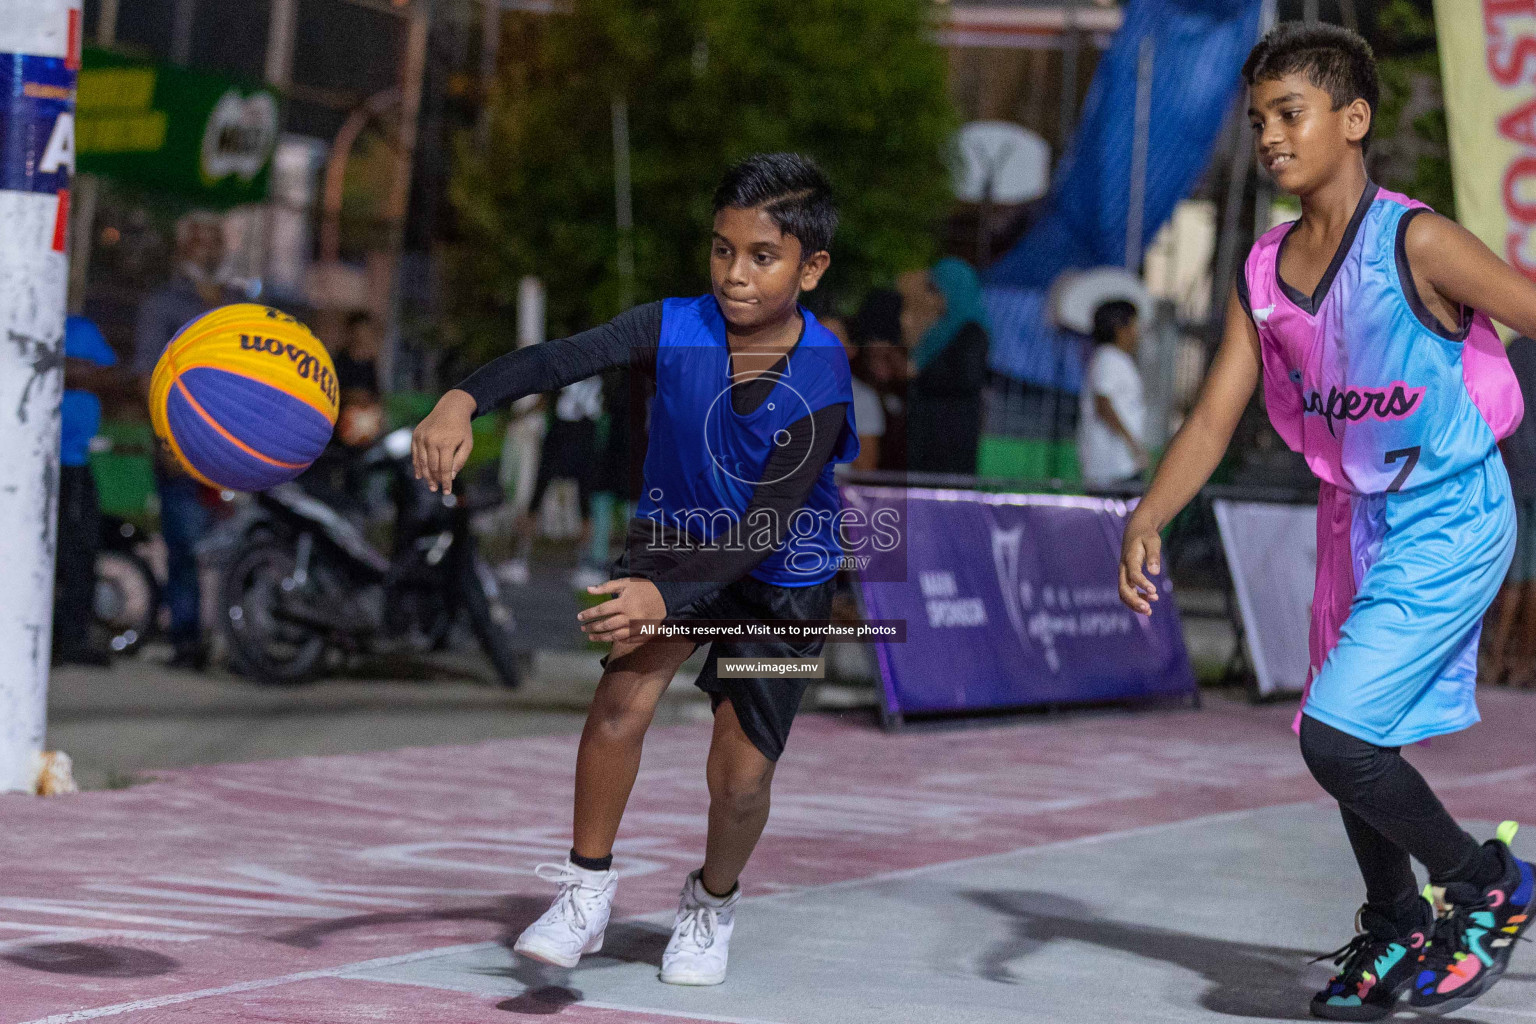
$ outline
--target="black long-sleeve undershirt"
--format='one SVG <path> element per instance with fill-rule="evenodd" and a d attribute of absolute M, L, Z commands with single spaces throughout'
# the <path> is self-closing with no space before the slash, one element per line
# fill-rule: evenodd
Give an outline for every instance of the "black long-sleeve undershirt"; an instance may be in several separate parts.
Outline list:
<path fill-rule="evenodd" d="M 687 539 L 671 535 L 666 558 L 652 560 L 639 551 L 630 551 L 636 575 L 647 575 L 660 592 L 670 615 L 744 576 L 784 542 L 791 515 L 804 504 L 845 428 L 846 403 L 838 403 L 811 413 L 787 427 L 788 441 L 774 449 L 741 517 L 747 536 L 759 521 L 771 524 L 771 544 L 749 550 L 687 546 Z M 470 375 L 459 387 L 476 399 L 476 417 L 528 394 L 550 392 L 616 366 L 628 366 L 654 375 L 661 330 L 662 304 L 658 302 L 633 308 L 605 325 L 562 339 L 531 346 L 499 357 Z M 787 354 L 768 372 L 730 391 L 736 413 L 749 414 L 764 402 L 787 367 Z M 650 530 L 649 521 L 633 520 L 626 544 Z"/>
<path fill-rule="evenodd" d="M 471 374 L 457 387 L 475 397 L 477 417 L 526 395 L 551 392 L 611 368 L 629 366 L 654 375 L 662 320 L 662 303 L 656 302 L 632 308 L 599 327 L 562 339 L 537 344 L 502 355 Z"/>

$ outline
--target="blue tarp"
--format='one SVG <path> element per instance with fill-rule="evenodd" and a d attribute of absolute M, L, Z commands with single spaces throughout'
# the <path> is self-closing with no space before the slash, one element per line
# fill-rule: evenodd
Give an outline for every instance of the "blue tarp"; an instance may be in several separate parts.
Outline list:
<path fill-rule="evenodd" d="M 1090 341 L 1082 335 L 1056 328 L 1051 321 L 1047 289 L 1038 288 L 989 287 L 984 289 L 983 298 L 991 327 L 990 364 L 992 369 L 1014 379 L 1044 386 L 1058 387 L 1073 394 L 1079 393 Z"/>
<path fill-rule="evenodd" d="M 1045 214 L 1016 245 L 986 272 L 987 284 L 1008 290 L 989 297 L 989 308 L 1012 307 L 1008 330 L 994 329 L 991 362 L 994 370 L 1037 383 L 1052 384 L 1055 378 L 1038 376 L 1039 368 L 1053 366 L 1060 343 L 1046 313 L 1043 293 L 1029 300 L 1019 293 L 1046 289 L 1061 271 L 1103 265 L 1124 266 L 1140 42 L 1146 36 L 1155 40 L 1143 238 L 1148 242 L 1202 175 L 1240 82 L 1239 69 L 1257 37 L 1262 0 L 1129 0 L 1124 23 L 1097 67 L 1072 144 L 1058 167 Z M 1033 320 L 1020 315 L 1030 306 L 1041 310 Z"/>

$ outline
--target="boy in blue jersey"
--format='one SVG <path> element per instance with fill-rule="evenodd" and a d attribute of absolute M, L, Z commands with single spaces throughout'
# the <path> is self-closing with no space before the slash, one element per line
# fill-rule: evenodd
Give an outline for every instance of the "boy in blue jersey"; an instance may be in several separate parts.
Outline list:
<path fill-rule="evenodd" d="M 782 153 L 756 156 L 730 169 L 715 194 L 710 295 L 638 306 L 598 329 L 501 356 L 446 394 L 414 434 L 416 475 L 447 492 L 470 452 L 472 418 L 527 394 L 551 391 L 611 367 L 629 365 L 653 376 L 656 384 L 641 499 L 611 580 L 588 591 L 613 597 L 577 616 L 589 637 L 612 643 L 578 752 L 573 844 L 567 863 L 539 865 L 538 874 L 561 887 L 551 909 L 524 931 L 513 948 L 526 957 L 567 968 L 601 947 L 617 883 L 611 852 L 657 701 L 697 644 L 694 640 L 640 636 L 638 623 L 660 620 L 828 620 L 840 552 L 835 530 L 839 504 L 832 466 L 857 456 L 849 364 L 839 340 L 798 304 L 799 294 L 816 287 L 827 267 L 837 216 L 828 181 L 806 157 Z M 704 865 L 688 876 L 662 964 L 662 982 L 710 986 L 724 981 L 741 873 L 767 822 L 771 779 L 806 684 L 795 679 L 722 676 L 719 657 L 815 658 L 821 639 L 734 638 L 714 640 L 697 684 L 711 695 L 716 717 L 708 759 L 709 823 Z"/>
<path fill-rule="evenodd" d="M 1509 480 L 1496 444 L 1521 420 L 1523 404 L 1492 318 L 1528 334 L 1536 327 L 1536 286 L 1459 225 L 1369 181 L 1364 157 L 1379 91 L 1375 59 L 1366 40 L 1340 27 L 1279 26 L 1255 47 L 1244 67 L 1256 155 L 1279 187 L 1300 197 L 1301 217 L 1264 234 L 1256 243 L 1227 302 L 1225 335 L 1202 392 L 1125 529 L 1120 570 L 1121 600 L 1142 614 L 1158 599 L 1143 568 L 1159 571 L 1161 530 L 1209 479 L 1260 382 L 1271 423 L 1320 478 L 1316 586 L 1312 609 L 1310 686 L 1297 723 L 1302 755 L 1318 783 L 1336 799 L 1367 893 L 1354 939 L 1331 955 L 1340 970 L 1310 1002 L 1313 1015 L 1336 1020 L 1377 1020 L 1392 1014 L 1404 992 L 1418 1012 L 1450 1013 L 1478 998 L 1501 977 L 1536 908 L 1536 871 L 1511 851 L 1515 822 L 1481 845 L 1452 817 L 1400 748 L 1477 723 L 1475 685 L 1478 630 L 1511 559 L 1514 521 Z M 1448 908 L 1439 917 L 1419 894 L 1412 859 L 1424 865 Z"/>

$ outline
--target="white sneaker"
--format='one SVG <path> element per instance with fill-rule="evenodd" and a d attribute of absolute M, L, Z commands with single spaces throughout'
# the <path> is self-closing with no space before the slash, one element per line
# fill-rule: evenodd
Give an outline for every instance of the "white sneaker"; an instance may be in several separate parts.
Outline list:
<path fill-rule="evenodd" d="M 535 960 L 563 968 L 574 968 L 583 954 L 601 951 L 606 926 L 609 920 L 617 882 L 617 871 L 593 871 L 580 868 L 568 861 L 563 864 L 546 863 L 536 866 L 535 873 L 539 878 L 560 884 L 560 893 L 547 912 L 521 933 L 514 946 L 514 952 Z"/>
<path fill-rule="evenodd" d="M 683 888 L 671 938 L 663 955 L 660 980 L 667 984 L 700 986 L 717 985 L 725 981 L 730 938 L 733 930 L 735 908 L 740 899 L 740 887 L 723 899 L 712 896 L 702 886 L 699 870 L 689 876 Z"/>
<path fill-rule="evenodd" d="M 509 585 L 520 586 L 528 584 L 530 577 L 530 569 L 527 559 L 515 558 L 502 563 L 497 570 L 498 576 Z"/>

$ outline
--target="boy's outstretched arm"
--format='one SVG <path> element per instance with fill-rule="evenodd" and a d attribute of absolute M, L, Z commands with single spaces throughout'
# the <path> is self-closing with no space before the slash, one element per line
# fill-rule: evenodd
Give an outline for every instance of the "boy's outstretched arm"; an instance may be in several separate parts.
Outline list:
<path fill-rule="evenodd" d="M 510 352 L 481 367 L 458 387 L 447 392 L 413 432 L 412 454 L 415 477 L 426 480 L 431 490 L 450 494 L 453 479 L 466 463 L 472 448 L 471 419 L 525 395 L 553 391 L 615 366 L 639 364 L 649 372 L 653 371 L 661 327 L 662 303 L 656 302 L 632 308 L 604 325 L 561 340 L 551 341 Z"/>
<path fill-rule="evenodd" d="M 1160 572 L 1160 531 L 1194 497 L 1218 465 L 1259 380 L 1261 366 L 1258 334 L 1233 289 L 1228 301 L 1224 335 L 1196 405 L 1175 436 L 1157 470 L 1153 482 L 1126 524 L 1119 570 L 1119 591 L 1122 601 L 1133 610 L 1148 615 L 1159 595 L 1145 572 Z"/>
<path fill-rule="evenodd" d="M 1410 265 L 1418 292 L 1427 299 L 1430 293 L 1425 284 L 1450 304 L 1473 307 L 1528 337 L 1536 337 L 1536 283 L 1503 261 L 1470 231 L 1446 217 L 1428 212 L 1414 217 L 1407 228 L 1406 245 Z"/>

